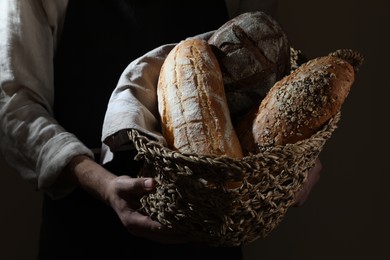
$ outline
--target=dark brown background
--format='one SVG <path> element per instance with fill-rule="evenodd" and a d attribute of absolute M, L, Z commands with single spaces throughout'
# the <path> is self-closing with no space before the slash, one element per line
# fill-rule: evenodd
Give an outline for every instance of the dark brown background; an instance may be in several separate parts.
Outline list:
<path fill-rule="evenodd" d="M 349 0 L 337 0 L 317 1 L 301 0 L 293 1 L 281 0 L 279 4 L 278 18 L 288 35 L 293 46 L 304 51 L 307 56 L 316 57 L 341 48 L 351 48 L 361 52 L 365 57 L 365 61 L 348 98 L 342 109 L 342 118 L 338 128 L 326 145 L 321 155 L 324 169 L 319 183 L 304 206 L 290 209 L 279 227 L 266 238 L 257 241 L 245 247 L 245 260 L 320 259 L 382 259 L 389 257 L 388 250 L 390 227 L 389 221 L 390 177 L 387 161 L 390 157 L 388 114 L 390 75 L 388 63 L 390 59 L 388 47 L 390 43 L 388 39 L 390 20 L 389 4 L 384 0 L 359 1 Z M 10 260 L 27 260 L 34 259 L 36 252 L 40 211 L 40 193 L 35 191 L 30 185 L 20 179 L 0 157 L 0 213 L 0 258 Z"/>

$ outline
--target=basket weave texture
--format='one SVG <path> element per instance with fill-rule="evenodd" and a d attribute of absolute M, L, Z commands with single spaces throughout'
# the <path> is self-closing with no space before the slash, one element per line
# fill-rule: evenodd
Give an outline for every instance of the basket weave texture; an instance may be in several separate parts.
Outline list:
<path fill-rule="evenodd" d="M 137 130 L 129 130 L 128 135 L 138 152 L 136 159 L 145 161 L 145 168 L 140 172 L 140 176 L 154 177 L 158 182 L 156 191 L 145 196 L 141 199 L 142 211 L 166 226 L 188 234 L 195 239 L 200 240 L 214 246 L 233 246 L 244 245 L 265 237 L 280 223 L 287 211 L 294 204 L 294 195 L 300 190 L 309 170 L 314 164 L 315 160 L 332 133 L 336 129 L 340 116 L 340 112 L 329 121 L 322 129 L 309 138 L 296 143 L 282 146 L 266 147 L 261 148 L 261 152 L 238 159 L 231 158 L 194 155 L 186 155 L 168 148 L 142 135 Z"/>
<path fill-rule="evenodd" d="M 235 246 L 244 245 L 265 237 L 281 222 L 287 211 L 294 203 L 294 197 L 301 188 L 324 145 L 336 128 L 342 113 L 338 112 L 322 129 L 309 138 L 293 144 L 269 147 L 260 147 L 260 152 L 240 159 L 195 155 L 188 155 L 169 149 L 134 130 L 128 131 L 128 135 L 138 152 L 135 159 L 144 161 L 144 167 L 138 176 L 155 178 L 158 184 L 156 191 L 141 198 L 142 207 L 140 210 L 166 226 L 188 234 L 194 238 L 214 246 Z M 341 58 L 353 65 L 355 72 L 358 72 L 364 57 L 358 52 L 348 49 L 341 49 L 333 52 L 328 55 Z M 290 48 L 291 72 L 308 60 L 300 50 Z"/>

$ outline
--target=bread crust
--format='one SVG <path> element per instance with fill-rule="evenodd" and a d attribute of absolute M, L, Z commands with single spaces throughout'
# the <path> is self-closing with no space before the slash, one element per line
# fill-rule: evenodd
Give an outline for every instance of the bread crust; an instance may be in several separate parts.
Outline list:
<path fill-rule="evenodd" d="M 208 43 L 202 39 L 192 38 L 181 41 L 176 45 L 168 55 L 161 69 L 157 87 L 158 103 L 158 108 L 161 118 L 162 132 L 169 148 L 188 154 L 211 155 L 220 156 L 224 155 L 235 158 L 242 157 L 242 150 L 232 124 L 224 90 L 223 80 L 218 62 Z"/>
<path fill-rule="evenodd" d="M 264 97 L 274 83 L 289 73 L 290 67 L 290 48 L 288 39 L 282 28 L 277 21 L 262 11 L 244 13 L 230 20 L 215 31 L 208 41 L 210 45 L 214 46 L 214 51 L 220 64 L 224 81 L 228 103 L 233 119 L 241 116 L 249 111 L 251 107 Z"/>
<path fill-rule="evenodd" d="M 253 110 L 251 114 L 241 121 L 236 131 L 240 133 L 239 137 L 242 147 L 248 147 L 245 152 L 256 152 L 254 149 L 259 145 L 263 146 L 276 145 L 282 145 L 299 141 L 308 138 L 323 127 L 325 123 L 339 112 L 349 92 L 354 81 L 354 69 L 349 63 L 339 58 L 330 56 L 326 56 L 313 59 L 302 65 L 293 72 L 276 83 L 271 89 L 258 108 Z"/>

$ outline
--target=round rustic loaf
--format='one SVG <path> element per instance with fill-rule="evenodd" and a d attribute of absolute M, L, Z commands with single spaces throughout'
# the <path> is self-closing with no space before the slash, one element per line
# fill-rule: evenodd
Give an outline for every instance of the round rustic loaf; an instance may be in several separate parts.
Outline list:
<path fill-rule="evenodd" d="M 354 67 L 346 61 L 337 57 L 331 56 L 325 56 L 313 59 L 302 65 L 290 74 L 279 81 L 273 86 L 267 95 L 261 102 L 260 106 L 254 108 L 238 125 L 236 129 L 242 146 L 245 147 L 245 153 L 255 152 L 258 146 L 282 145 L 299 141 L 309 137 L 323 127 L 325 123 L 339 112 L 347 96 L 354 81 Z"/>
<path fill-rule="evenodd" d="M 290 63 L 290 48 L 287 36 L 277 21 L 262 11 L 244 13 L 230 20 L 220 27 L 211 37 L 208 42 L 212 46 L 220 65 L 223 77 L 228 104 L 233 119 L 244 114 L 256 103 L 263 98 L 276 81 L 289 73 Z"/>

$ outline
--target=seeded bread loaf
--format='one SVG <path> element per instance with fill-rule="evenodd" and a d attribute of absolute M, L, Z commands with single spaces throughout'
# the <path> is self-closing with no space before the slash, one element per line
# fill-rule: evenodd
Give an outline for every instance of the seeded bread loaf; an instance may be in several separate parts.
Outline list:
<path fill-rule="evenodd" d="M 285 33 L 275 19 L 263 12 L 262 11 L 244 13 L 230 20 L 219 28 L 211 37 L 208 42 L 213 48 L 221 67 L 229 108 L 233 118 L 239 117 L 248 112 L 253 105 L 263 98 L 276 81 L 289 73 L 290 63 L 290 49 L 289 42 Z"/>
<path fill-rule="evenodd" d="M 294 143 L 309 137 L 316 132 L 331 118 L 339 112 L 349 92 L 354 80 L 354 68 L 347 62 L 339 58 L 331 56 L 326 56 L 313 59 L 302 65 L 289 75 L 280 80 L 274 85 L 258 107 L 257 107 L 242 120 L 237 127 L 237 131 L 242 147 L 245 147 L 245 153 L 256 152 L 257 145 L 267 146 L 270 145 L 281 145 L 290 143 Z"/>
<path fill-rule="evenodd" d="M 225 94 L 221 71 L 217 60 L 208 43 L 203 40 L 194 38 L 184 40 L 177 44 L 168 55 L 161 69 L 157 87 L 158 103 L 158 108 L 161 118 L 162 132 L 167 142 L 169 148 L 188 154 L 227 156 L 235 158 L 242 157 L 242 151 L 238 139 L 231 121 Z"/>

